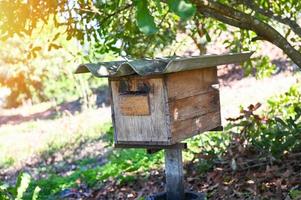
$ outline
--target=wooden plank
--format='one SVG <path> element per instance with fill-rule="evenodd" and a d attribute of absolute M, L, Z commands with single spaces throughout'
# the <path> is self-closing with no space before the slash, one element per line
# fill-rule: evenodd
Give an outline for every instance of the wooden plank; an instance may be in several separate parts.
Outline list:
<path fill-rule="evenodd" d="M 194 96 L 199 94 L 206 93 L 210 90 L 212 85 L 218 83 L 216 66 L 211 68 L 207 68 L 195 70 L 186 71 L 175 73 L 167 74 L 166 77 L 166 81 L 168 93 L 168 97 L 170 101 L 174 100 L 184 98 L 191 96 Z"/>
<path fill-rule="evenodd" d="M 116 127 L 115 121 L 114 104 L 113 98 L 112 83 L 110 77 L 108 81 L 109 85 L 110 98 L 111 104 L 111 112 L 112 124 L 114 128 L 114 141 L 116 141 L 117 140 L 116 135 L 116 131 L 115 127 Z"/>
<path fill-rule="evenodd" d="M 125 144 L 129 143 L 130 146 L 135 143 L 140 144 L 170 144 L 171 136 L 170 129 L 165 122 L 170 121 L 167 114 L 168 108 L 167 100 L 164 94 L 165 87 L 163 83 L 163 79 L 155 79 L 145 79 L 145 80 L 150 87 L 149 96 L 149 105 L 150 115 L 140 116 L 124 116 L 119 105 L 120 105 L 123 100 L 119 92 L 120 86 L 119 88 L 120 81 L 111 81 L 114 105 L 115 121 L 115 127 L 116 143 Z M 143 79 L 130 79 L 129 88 L 134 91 L 138 91 L 139 85 L 142 85 L 141 82 Z"/>
<path fill-rule="evenodd" d="M 212 89 L 212 90 L 206 93 L 193 96 L 176 100 L 169 102 L 169 106 L 171 114 L 171 118 L 172 122 L 176 121 L 180 121 L 192 118 L 203 115 L 207 113 L 219 110 L 220 106 L 219 95 L 219 91 L 215 89 Z"/>
<path fill-rule="evenodd" d="M 172 137 L 173 143 L 179 142 L 183 140 L 191 137 L 200 133 L 211 130 L 219 126 L 221 126 L 221 122 L 220 111 L 218 110 L 213 112 L 200 116 L 185 120 L 172 123 Z"/>
<path fill-rule="evenodd" d="M 183 170 L 182 153 L 182 149 L 180 148 L 176 148 L 172 149 L 165 149 L 165 166 L 166 182 L 166 186 L 167 200 L 184 200 L 184 179 Z"/>
<path fill-rule="evenodd" d="M 151 144 L 134 144 L 130 145 L 126 144 L 118 144 L 120 143 L 116 144 L 115 142 L 114 147 L 117 148 L 138 148 L 155 149 L 167 149 L 176 148 L 187 149 L 187 144 L 185 143 L 178 143 L 170 145 L 156 144 L 157 145 Z"/>
<path fill-rule="evenodd" d="M 171 62 L 165 70 L 165 72 L 169 72 L 167 73 L 173 72 L 184 71 L 203 68 L 208 67 L 222 65 L 226 64 L 239 63 L 246 61 L 253 53 L 254 52 L 246 52 L 242 53 L 223 54 L 219 55 L 204 55 L 196 57 L 182 58 L 176 59 Z"/>
<path fill-rule="evenodd" d="M 138 95 L 120 95 L 120 99 L 119 103 L 121 114 L 125 116 L 141 116 L 150 115 L 149 100 L 149 98 L 147 94 L 140 94 Z"/>
<path fill-rule="evenodd" d="M 121 140 L 117 140 L 117 138 L 116 137 L 115 144 L 115 145 L 120 146 L 120 145 L 124 146 L 128 146 L 130 148 L 138 148 L 140 145 L 141 147 L 144 146 L 146 148 L 150 146 L 165 146 L 172 145 L 170 140 L 155 141 L 149 140 L 151 141 L 141 141 L 133 140 L 135 141 L 125 140 L 127 141 Z"/>

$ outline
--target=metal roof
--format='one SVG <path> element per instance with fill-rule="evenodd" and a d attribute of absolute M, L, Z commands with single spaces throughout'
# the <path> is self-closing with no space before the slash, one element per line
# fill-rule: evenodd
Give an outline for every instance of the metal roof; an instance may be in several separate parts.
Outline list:
<path fill-rule="evenodd" d="M 240 63 L 246 61 L 254 52 L 245 52 L 243 53 L 237 53 L 217 55 L 204 55 L 196 57 L 174 57 L 168 58 L 148 59 L 132 60 L 124 61 L 102 62 L 95 64 L 82 64 L 76 69 L 75 73 L 82 73 L 91 72 L 94 76 L 99 77 L 115 77 L 131 75 L 136 74 L 143 76 L 158 74 L 162 74 L 190 70 L 203 68 L 216 66 L 225 64 Z"/>

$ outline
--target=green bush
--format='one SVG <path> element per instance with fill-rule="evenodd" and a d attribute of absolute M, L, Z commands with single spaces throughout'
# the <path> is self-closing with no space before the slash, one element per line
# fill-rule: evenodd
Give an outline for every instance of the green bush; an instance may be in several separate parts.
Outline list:
<path fill-rule="evenodd" d="M 300 150 L 301 146 L 301 139 L 300 135 L 301 131 L 301 84 L 296 84 L 290 88 L 288 92 L 268 100 L 268 106 L 266 110 L 264 110 L 264 114 L 259 115 L 254 113 L 260 105 L 260 104 L 249 106 L 248 110 L 241 110 L 242 115 L 235 119 L 229 119 L 231 122 L 229 127 L 229 131 L 239 135 L 241 137 L 248 143 L 260 150 L 275 157 L 281 157 L 283 154 Z"/>

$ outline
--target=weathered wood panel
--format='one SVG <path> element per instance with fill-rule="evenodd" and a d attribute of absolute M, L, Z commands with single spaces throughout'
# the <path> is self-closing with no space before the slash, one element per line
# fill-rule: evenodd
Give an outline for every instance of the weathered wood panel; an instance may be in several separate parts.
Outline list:
<path fill-rule="evenodd" d="M 221 119 L 219 109 L 218 110 L 204 115 L 189 119 L 181 121 L 176 122 L 172 124 L 172 141 L 175 142 L 181 141 L 188 138 L 203 132 L 211 130 L 221 125 Z"/>
<path fill-rule="evenodd" d="M 125 116 L 141 116 L 150 115 L 150 111 L 149 100 L 148 94 L 141 94 L 137 95 L 120 95 L 119 99 L 120 99 L 119 103 L 121 114 Z"/>
<path fill-rule="evenodd" d="M 207 68 L 195 70 L 185 71 L 180 72 L 176 73 L 167 74 L 166 77 L 166 81 L 168 93 L 168 97 L 170 101 L 171 100 L 179 99 L 191 96 L 194 96 L 198 94 L 206 93 L 210 88 L 213 84 L 217 84 L 218 83 L 216 66 L 211 68 Z"/>
<path fill-rule="evenodd" d="M 180 148 L 175 148 L 171 149 L 165 149 L 165 164 L 166 184 L 166 192 L 167 200 L 184 200 L 184 179 L 183 168 L 182 153 L 182 149 Z"/>
<path fill-rule="evenodd" d="M 116 141 L 117 143 L 142 144 L 144 143 L 149 144 L 166 144 L 170 142 L 170 128 L 166 126 L 168 126 L 169 119 L 168 118 L 168 105 L 166 100 L 167 96 L 165 93 L 166 89 L 162 78 L 145 79 L 141 77 L 142 78 L 128 79 L 123 78 L 121 81 L 115 80 L 111 82 L 112 91 L 113 103 L 114 101 L 113 107 L 115 118 L 115 129 Z M 124 116 L 119 105 L 123 103 L 120 102 L 123 101 L 121 93 L 140 92 L 141 89 L 146 90 L 144 89 L 148 87 L 150 115 L 146 116 Z"/>
<path fill-rule="evenodd" d="M 171 122 L 172 142 L 179 142 L 185 139 L 206 131 L 213 129 L 221 125 L 219 93 L 218 89 L 213 88 L 212 86 L 218 83 L 216 66 L 211 68 L 207 68 L 180 72 L 176 73 L 168 74 L 165 79 L 167 87 Z"/>
<path fill-rule="evenodd" d="M 219 97 L 219 91 L 215 89 L 211 88 L 209 92 L 189 97 L 176 100 L 172 101 L 169 102 L 169 106 L 171 114 L 171 119 L 172 123 L 181 123 L 180 121 L 192 118 L 203 115 L 207 113 L 212 112 L 218 110 L 220 106 Z"/>

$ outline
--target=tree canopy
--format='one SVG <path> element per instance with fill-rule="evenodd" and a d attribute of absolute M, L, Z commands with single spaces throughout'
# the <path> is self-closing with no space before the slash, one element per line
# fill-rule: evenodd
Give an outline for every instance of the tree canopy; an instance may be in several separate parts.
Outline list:
<path fill-rule="evenodd" d="M 167 0 L 163 1 L 155 0 L 59 0 L 17 0 L 12 1 L 6 0 L 0 2 L 0 35 L 3 40 L 16 34 L 23 35 L 30 35 L 40 21 L 48 22 L 52 19 L 56 26 L 66 26 L 67 39 L 76 38 L 84 44 L 85 42 L 94 41 L 98 53 L 113 51 L 122 55 L 138 57 L 151 56 L 155 48 L 162 49 L 173 41 L 178 32 L 188 32 L 196 42 L 198 48 L 202 51 L 203 45 L 198 38 L 203 37 L 210 42 L 210 31 L 227 31 L 226 25 L 237 27 L 240 41 L 256 42 L 258 40 L 266 40 L 277 46 L 297 65 L 301 67 L 300 43 L 301 39 L 301 28 L 298 22 L 300 15 L 301 2 L 297 0 L 192 0 Z M 235 48 L 235 44 L 231 44 L 230 48 Z"/>

